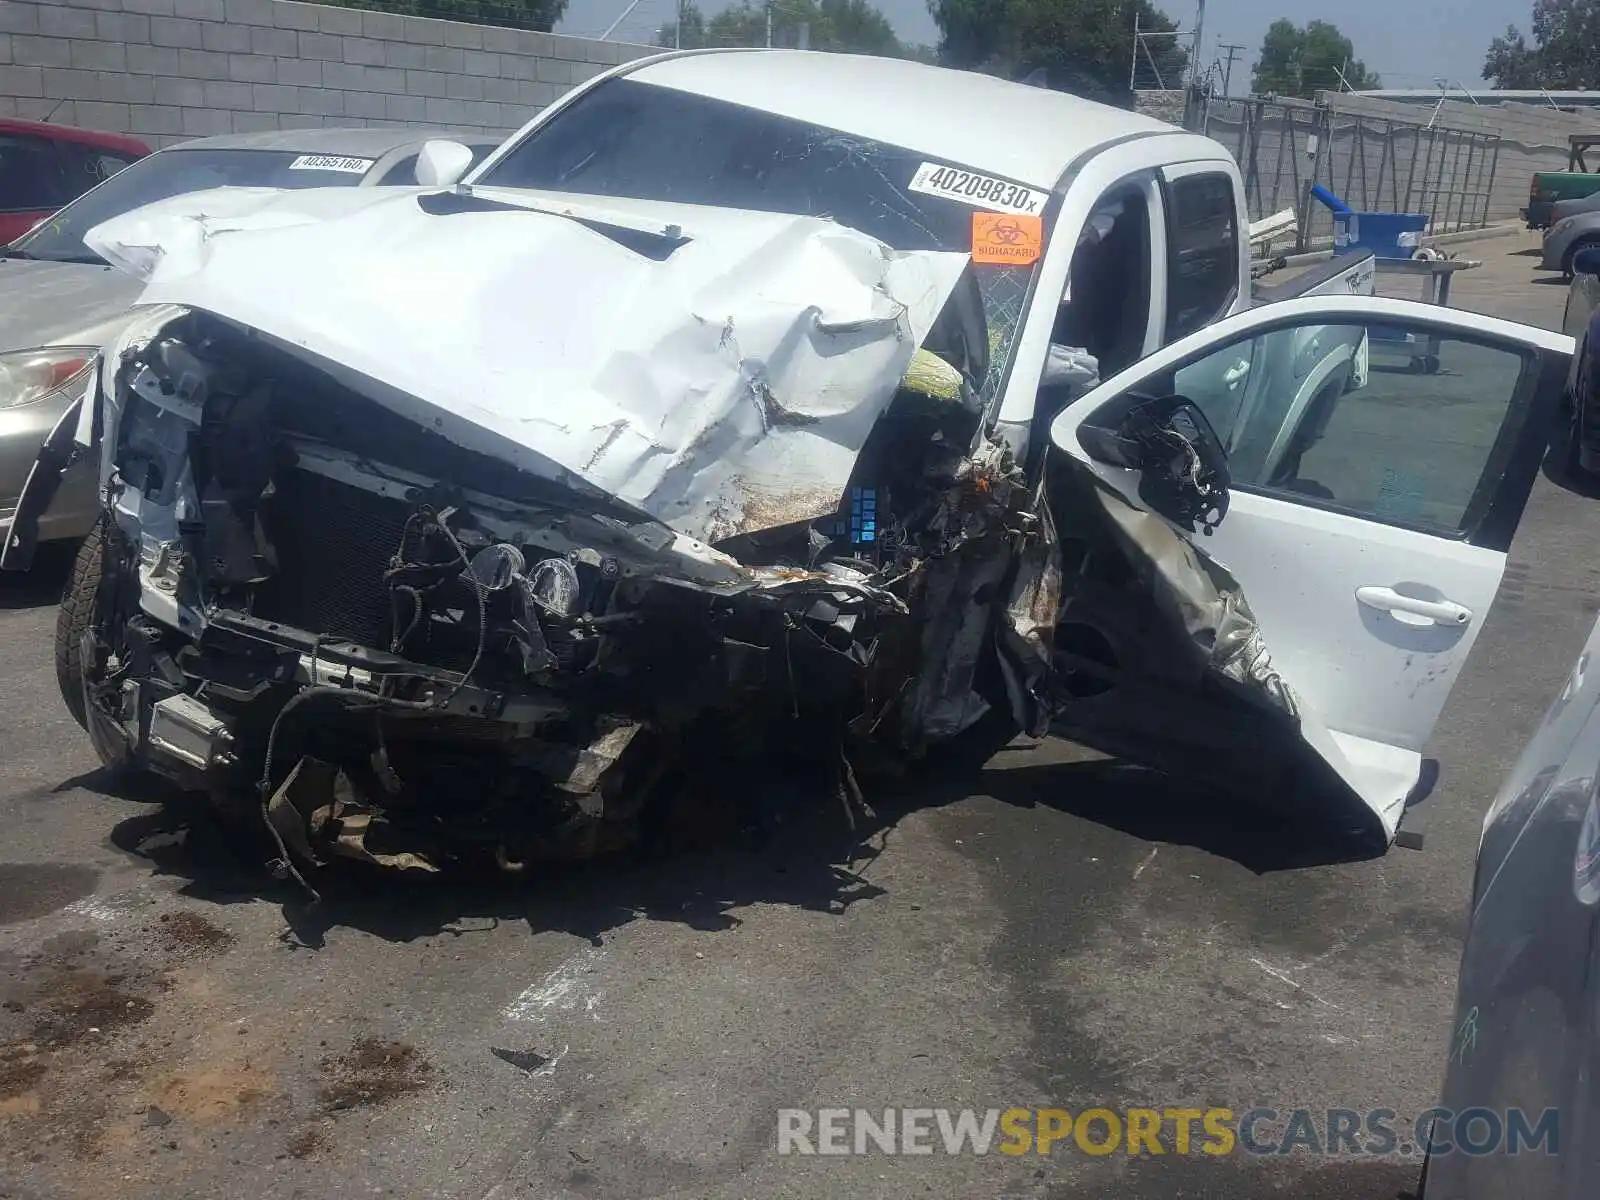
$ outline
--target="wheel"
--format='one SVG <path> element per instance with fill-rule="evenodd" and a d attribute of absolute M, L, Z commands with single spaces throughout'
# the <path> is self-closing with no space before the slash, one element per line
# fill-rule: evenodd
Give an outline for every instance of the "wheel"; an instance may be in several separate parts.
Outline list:
<path fill-rule="evenodd" d="M 97 594 L 102 576 L 106 521 L 101 516 L 80 546 L 68 577 L 58 609 L 54 639 L 54 653 L 56 674 L 63 701 L 76 722 L 84 729 L 88 729 L 79 647 L 94 617 Z"/>
<path fill-rule="evenodd" d="M 1570 282 L 1574 276 L 1573 263 L 1578 252 L 1587 249 L 1600 246 L 1600 238 L 1590 237 L 1581 239 L 1568 248 L 1562 262 L 1562 279 Z"/>

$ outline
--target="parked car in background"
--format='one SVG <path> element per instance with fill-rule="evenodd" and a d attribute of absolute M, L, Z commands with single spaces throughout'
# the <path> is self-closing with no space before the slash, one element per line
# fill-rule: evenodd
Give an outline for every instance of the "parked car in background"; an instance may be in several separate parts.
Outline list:
<path fill-rule="evenodd" d="M 1569 289 L 1563 320 L 1563 331 L 1574 339 L 1576 346 L 1565 394 L 1571 424 L 1566 446 L 1565 466 L 1569 472 L 1600 474 L 1600 356 L 1600 246 L 1586 248 L 1575 255 L 1573 276 Z"/>
<path fill-rule="evenodd" d="M 449 136 L 466 147 L 475 162 L 486 157 L 499 140 L 491 137 L 458 137 L 414 129 L 360 128 L 278 131 L 197 139 L 150 154 L 109 178 L 0 251 L 0 537 L 7 535 L 24 483 L 40 449 L 101 345 L 112 335 L 142 286 L 95 255 L 82 243 L 85 232 L 104 221 L 138 207 L 179 194 L 227 186 L 293 189 L 335 186 L 416 185 L 418 155 L 430 137 Z M 91 470 L 74 471 L 38 526 L 41 540 L 81 537 L 87 532 L 97 511 Z"/>
<path fill-rule="evenodd" d="M 1568 279 L 1573 275 L 1573 258 L 1583 250 L 1600 245 L 1600 209 L 1592 209 L 1561 218 L 1543 235 L 1541 269 L 1559 271 Z"/>
<path fill-rule="evenodd" d="M 1534 733 L 1484 818 L 1440 1107 L 1457 1115 L 1433 1127 L 1423 1200 L 1521 1200 L 1526 1197 L 1562 1200 L 1593 1195 L 1597 1165 L 1595 1081 L 1600 1078 L 1600 1045 L 1595 1036 L 1595 1015 L 1600 1008 L 1600 800 L 1600 627 L 1597 623 L 1538 729 Z"/>
<path fill-rule="evenodd" d="M 26 233 L 41 220 L 135 161 L 147 156 L 151 149 L 137 138 L 38 122 L 0 119 L 0 244 L 10 242 Z"/>
<path fill-rule="evenodd" d="M 1557 202 L 1551 208 L 1551 225 L 1555 224 L 1566 218 L 1593 211 L 1600 210 L 1600 191 L 1585 197 Z"/>
<path fill-rule="evenodd" d="M 1563 201 L 1586 197 L 1600 191 L 1600 175 L 1592 171 L 1586 157 L 1600 145 L 1600 133 L 1573 134 L 1569 139 L 1569 160 L 1566 171 L 1536 173 L 1530 181 L 1529 204 L 1522 212 L 1529 230 L 1549 227 L 1553 219 L 1553 206 Z"/>

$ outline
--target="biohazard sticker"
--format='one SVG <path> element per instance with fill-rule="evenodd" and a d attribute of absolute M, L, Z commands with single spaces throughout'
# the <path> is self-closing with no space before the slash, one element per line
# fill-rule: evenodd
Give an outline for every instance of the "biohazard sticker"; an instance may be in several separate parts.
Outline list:
<path fill-rule="evenodd" d="M 1042 221 L 1041 217 L 1016 214 L 974 212 L 973 217 L 971 259 L 976 264 L 1023 266 L 1031 264 L 1040 257 L 1042 245 Z"/>
<path fill-rule="evenodd" d="M 911 191 L 956 201 L 978 209 L 1039 216 L 1048 197 L 1047 193 L 1014 183 L 962 169 L 924 161 L 915 173 L 908 186 Z"/>

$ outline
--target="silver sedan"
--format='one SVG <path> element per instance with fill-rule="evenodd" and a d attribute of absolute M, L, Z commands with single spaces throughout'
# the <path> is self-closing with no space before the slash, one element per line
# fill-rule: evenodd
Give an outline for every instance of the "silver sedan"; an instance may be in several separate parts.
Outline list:
<path fill-rule="evenodd" d="M 1600 245 L 1600 210 L 1591 209 L 1559 218 L 1544 235 L 1541 264 L 1542 269 L 1561 272 L 1564 277 L 1571 278 L 1573 274 L 1573 258 L 1579 251 Z"/>
<path fill-rule="evenodd" d="M 44 439 L 86 384 L 99 348 L 114 337 L 144 285 L 108 265 L 84 246 L 83 233 L 111 217 L 177 194 L 225 186 L 293 188 L 336 186 L 416 185 L 415 165 L 424 142 L 442 136 L 469 146 L 477 163 L 499 142 L 498 138 L 394 128 L 278 131 L 197 139 L 164 149 L 128 167 L 45 220 L 0 253 L 0 536 L 8 536 L 22 489 Z M 72 469 L 38 526 L 40 541 L 84 536 L 97 514 L 92 470 L 81 467 Z"/>

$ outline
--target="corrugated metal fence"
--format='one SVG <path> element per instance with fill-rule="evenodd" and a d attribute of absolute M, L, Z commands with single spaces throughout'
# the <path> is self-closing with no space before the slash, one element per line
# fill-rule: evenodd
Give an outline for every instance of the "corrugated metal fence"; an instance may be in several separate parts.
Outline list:
<path fill-rule="evenodd" d="M 1191 126 L 1228 145 L 1241 166 L 1251 218 L 1261 218 L 1293 206 L 1301 218 L 1296 249 L 1311 249 L 1331 244 L 1333 229 L 1330 210 L 1310 197 L 1311 185 L 1321 184 L 1357 211 L 1411 212 L 1427 214 L 1433 233 L 1487 225 L 1500 142 L 1498 135 L 1431 124 L 1342 113 L 1333 105 L 1290 99 L 1210 99 L 1194 107 Z"/>

